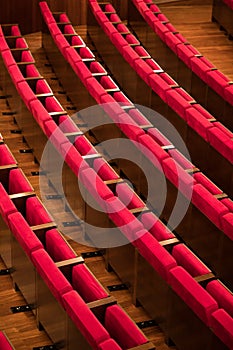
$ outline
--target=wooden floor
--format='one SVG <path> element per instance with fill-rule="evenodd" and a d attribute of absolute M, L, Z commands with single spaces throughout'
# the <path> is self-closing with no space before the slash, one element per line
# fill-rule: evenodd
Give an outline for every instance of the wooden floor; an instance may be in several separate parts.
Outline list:
<path fill-rule="evenodd" d="M 178 30 L 220 69 L 231 78 L 233 79 L 233 43 L 229 41 L 219 29 L 217 25 L 210 22 L 211 10 L 211 6 L 179 6 L 167 5 L 163 8 L 161 4 L 161 8 Z M 11 280 L 9 276 L 0 276 L 0 329 L 4 330 L 17 350 L 28 350 L 38 346 L 49 344 L 51 343 L 45 333 L 37 330 L 34 317 L 31 312 L 15 314 L 11 314 L 10 307 L 25 304 L 20 292 L 15 292 L 12 286 Z M 11 132 L 18 129 L 14 121 L 13 116 L 2 113 L 9 110 L 4 99 L 0 99 L 0 132 L 3 134 L 5 141 L 10 147 L 20 166 L 23 170 L 39 196 L 40 196 L 39 177 L 32 175 L 32 171 L 39 171 L 39 166 L 34 161 L 33 155 L 29 153 L 21 153 L 18 151 L 29 147 L 23 142 L 23 135 Z M 72 114 L 71 110 L 72 106 L 67 100 L 65 95 L 62 93 L 62 89 L 46 59 L 43 49 L 41 47 L 41 33 L 25 36 L 36 61 L 36 65 L 41 73 L 47 80 L 51 86 L 55 94 L 69 114 Z M 65 213 L 63 209 L 62 202 L 58 199 L 46 203 L 47 209 L 56 207 L 55 216 L 53 211 L 53 215 L 61 231 L 66 235 L 69 242 L 79 254 L 93 249 L 89 247 L 82 246 L 72 239 L 77 234 L 81 227 L 65 229 L 61 222 L 72 220 L 69 213 Z M 84 260 L 86 263 L 102 284 L 106 287 L 112 284 L 116 284 L 120 282 L 117 276 L 112 272 L 110 273 L 105 270 L 103 261 L 101 257 L 96 257 Z M 137 322 L 150 319 L 141 308 L 136 308 L 132 303 L 131 297 L 128 291 L 123 291 L 111 293 L 134 320 Z M 163 334 L 158 327 L 151 327 L 145 330 L 145 334 L 155 345 L 157 350 L 167 350 L 168 348 L 164 342 L 164 338 Z M 53 194 L 53 189 L 49 187 L 45 180 L 44 187 L 48 194 Z M 86 32 L 85 27 L 77 28 L 78 33 L 84 36 Z M 0 269 L 5 267 L 0 259 Z"/>
<path fill-rule="evenodd" d="M 214 65 L 232 80 L 233 80 L 233 41 L 230 41 L 223 31 L 220 31 L 218 24 L 211 22 L 212 7 L 209 5 L 185 6 L 178 3 L 171 5 L 159 5 L 162 12 L 167 16 L 169 20 L 175 27 L 187 40 L 189 42 L 200 51 L 200 53 L 210 60 Z"/>

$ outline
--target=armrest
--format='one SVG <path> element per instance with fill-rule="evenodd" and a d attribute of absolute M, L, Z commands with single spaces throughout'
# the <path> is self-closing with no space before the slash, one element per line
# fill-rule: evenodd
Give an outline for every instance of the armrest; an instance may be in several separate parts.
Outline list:
<path fill-rule="evenodd" d="M 117 300 L 114 297 L 110 296 L 99 300 L 88 303 L 86 304 L 100 321 L 103 325 L 104 323 L 105 315 L 105 311 L 107 307 L 112 305 L 117 304 Z"/>
<path fill-rule="evenodd" d="M 78 256 L 76 257 L 71 259 L 63 260 L 64 261 L 56 262 L 55 264 L 68 279 L 70 282 L 72 279 L 72 269 L 75 265 L 82 264 L 84 263 L 84 259 L 80 256 Z"/>

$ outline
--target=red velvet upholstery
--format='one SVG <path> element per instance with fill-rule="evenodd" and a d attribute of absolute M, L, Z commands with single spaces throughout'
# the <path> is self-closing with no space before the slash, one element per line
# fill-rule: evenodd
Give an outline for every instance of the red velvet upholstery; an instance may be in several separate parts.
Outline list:
<path fill-rule="evenodd" d="M 47 120 L 49 121 L 45 121 L 44 126 L 45 133 L 48 138 L 53 145 L 54 145 L 56 149 L 60 152 L 61 148 L 61 145 L 69 141 L 68 140 L 68 139 L 53 120 Z"/>
<path fill-rule="evenodd" d="M 3 144 L 0 144 L 0 166 L 14 164 L 16 164 L 16 161 L 12 154 L 7 145 Z"/>
<path fill-rule="evenodd" d="M 143 135 L 139 137 L 138 142 L 142 145 L 141 150 L 155 166 L 156 167 L 162 170 L 161 164 L 163 160 L 169 157 L 166 151 L 161 148 L 149 135 Z"/>
<path fill-rule="evenodd" d="M 51 292 L 57 300 L 62 304 L 63 302 L 62 296 L 66 293 L 72 291 L 72 287 L 62 273 L 56 266 L 54 262 L 48 254 L 44 249 L 39 249 L 31 253 L 31 257 L 32 261 L 35 266 L 38 273 L 47 285 Z"/>
<path fill-rule="evenodd" d="M 106 161 L 102 158 L 98 158 L 93 161 L 93 167 L 97 173 L 101 178 L 104 181 L 115 179 L 119 178 L 119 177 Z"/>
<path fill-rule="evenodd" d="M 98 348 L 100 350 L 122 350 L 122 348 L 112 339 L 108 339 L 110 340 L 107 340 L 101 343 Z"/>
<path fill-rule="evenodd" d="M 27 106 L 29 110 L 30 106 L 30 105 L 33 100 L 36 100 L 36 97 L 34 93 L 31 89 L 27 83 L 28 82 L 19 82 L 17 85 L 17 89 L 26 106 Z"/>
<path fill-rule="evenodd" d="M 194 179 L 200 184 L 207 190 L 214 195 L 222 193 L 222 190 L 218 188 L 215 184 L 206 177 L 203 173 L 199 172 L 193 175 Z"/>
<path fill-rule="evenodd" d="M 106 200 L 109 198 L 113 197 L 113 194 L 111 190 L 103 182 L 93 169 L 89 168 L 87 168 L 81 172 L 80 177 L 81 180 L 87 190 L 87 193 L 94 197 L 97 202 L 98 203 L 99 203 L 102 208 L 105 207 L 104 202 Z"/>
<path fill-rule="evenodd" d="M 146 338 L 129 317 L 121 308 L 119 305 L 108 306 L 105 313 L 105 326 L 112 338 L 116 340 L 119 345 L 124 349 L 128 349 L 147 343 L 147 339 Z"/>
<path fill-rule="evenodd" d="M 0 346 L 1 350 L 13 350 L 13 347 L 10 343 L 8 339 L 2 331 L 0 331 Z M 103 347 L 105 348 L 101 348 L 106 350 L 109 348 Z M 114 348 L 112 349 L 121 349 L 116 347 Z"/>
<path fill-rule="evenodd" d="M 0 204 L 0 213 L 7 224 L 8 220 L 8 215 L 17 211 L 17 209 L 11 200 L 8 194 L 5 190 L 1 182 L 0 185 L 0 199 L 1 197 Z"/>
<path fill-rule="evenodd" d="M 96 154 L 97 152 L 93 146 L 88 139 L 84 136 L 78 136 L 75 140 L 74 144 L 79 153 L 83 156 L 87 155 Z"/>
<path fill-rule="evenodd" d="M 222 341 L 228 348 L 232 350 L 233 348 L 233 320 L 231 316 L 224 310 L 222 309 L 218 309 L 220 310 L 215 311 L 212 315 L 210 324 L 213 331 Z"/>
<path fill-rule="evenodd" d="M 189 273 L 185 271 L 182 267 L 178 266 L 170 270 L 169 277 L 169 283 L 173 289 L 180 297 L 206 325 L 210 327 L 211 319 L 211 314 L 217 310 L 218 306 L 216 302 L 201 285 L 197 283 Z"/>
<path fill-rule="evenodd" d="M 39 197 L 31 197 L 27 199 L 26 204 L 26 219 L 29 225 L 32 226 L 39 225 L 44 223 L 48 223 L 53 221 L 52 219 L 43 205 L 38 198 Z"/>
<path fill-rule="evenodd" d="M 141 125 L 147 125 L 151 123 L 146 118 L 139 110 L 135 108 L 136 109 L 130 109 L 128 112 L 129 115 L 133 120 L 136 124 Z"/>
<path fill-rule="evenodd" d="M 195 184 L 193 188 L 193 192 L 192 203 L 205 215 L 218 227 L 221 228 L 221 217 L 228 212 L 227 208 L 219 201 L 215 198 L 214 198 L 212 194 L 201 185 L 199 184 Z"/>
<path fill-rule="evenodd" d="M 168 274 L 169 270 L 176 266 L 177 264 L 175 260 L 167 250 L 159 244 L 159 243 L 151 234 L 147 233 L 143 235 L 138 239 L 138 240 L 134 242 L 134 244 L 137 248 L 139 252 L 144 258 L 154 269 L 165 281 L 168 281 Z"/>
<path fill-rule="evenodd" d="M 56 262 L 74 258 L 76 257 L 76 255 L 72 248 L 69 246 L 67 242 L 61 234 L 57 229 L 53 229 L 46 232 L 45 241 L 45 246 L 46 250 L 52 259 Z"/>
<path fill-rule="evenodd" d="M 12 194 L 24 192 L 32 192 L 34 191 L 31 185 L 24 174 L 21 169 L 17 168 L 16 169 L 12 169 L 9 174 L 9 183 L 8 190 L 9 194 Z"/>
<path fill-rule="evenodd" d="M 81 333 L 87 340 L 93 349 L 98 349 L 99 344 L 110 338 L 109 334 L 106 330 L 100 323 L 76 291 L 71 291 L 63 295 L 63 302 L 67 313 L 77 328 Z"/>
<path fill-rule="evenodd" d="M 233 296 L 232 292 L 223 285 L 220 280 L 215 280 L 211 281 L 207 284 L 206 289 L 211 296 L 216 300 L 220 308 L 223 308 L 232 318 L 233 316 Z"/>
<path fill-rule="evenodd" d="M 145 203 L 135 194 L 133 189 L 132 189 L 125 183 L 120 183 L 116 185 L 116 193 L 119 199 L 125 204 L 128 209 L 141 208 L 145 207 Z"/>
<path fill-rule="evenodd" d="M 233 241 L 233 213 L 231 213 L 224 215 L 221 219 L 221 221 L 224 233 Z"/>
<path fill-rule="evenodd" d="M 141 223 L 135 217 L 125 206 L 118 198 L 114 197 L 106 199 L 106 210 L 109 215 L 110 218 L 121 231 L 128 239 L 128 240 L 133 241 L 138 238 L 137 237 L 137 232 L 138 232 L 143 229 L 143 227 Z"/>
<path fill-rule="evenodd" d="M 187 123 L 190 127 L 196 131 L 204 140 L 208 142 L 209 140 L 208 130 L 212 128 L 213 126 L 203 115 L 201 112 L 196 109 L 196 107 L 191 107 L 193 108 L 190 108 L 186 111 Z"/>
<path fill-rule="evenodd" d="M 211 145 L 216 149 L 231 163 L 233 163 L 233 142 L 232 138 L 233 134 L 228 130 L 217 123 L 215 123 L 213 128 L 208 129 L 208 134 L 209 140 Z"/>
<path fill-rule="evenodd" d="M 77 126 L 73 121 L 71 117 L 67 115 L 64 115 L 59 117 L 59 127 L 61 130 L 61 131 L 65 133 L 80 132 L 80 130 Z"/>
<path fill-rule="evenodd" d="M 148 212 L 146 213 L 142 213 L 141 216 L 140 220 L 143 224 L 144 227 L 159 241 L 161 241 L 173 238 L 175 237 L 173 233 L 169 231 L 169 230 L 152 212 Z"/>
<path fill-rule="evenodd" d="M 208 269 L 206 265 L 203 264 L 201 260 L 199 260 L 197 256 L 184 244 L 178 244 L 173 247 L 172 251 L 172 255 L 175 259 L 178 265 L 181 265 L 190 275 L 194 277 L 204 275 L 208 273 L 210 273 L 210 269 Z"/>
<path fill-rule="evenodd" d="M 190 174 L 189 174 L 177 163 L 171 158 L 167 158 L 169 159 L 164 159 L 162 164 L 164 172 L 166 177 L 176 188 L 187 197 L 191 199 L 193 188 L 195 181 Z"/>
<path fill-rule="evenodd" d="M 52 119 L 48 112 L 39 100 L 33 100 L 30 104 L 30 109 L 32 113 L 34 118 L 39 125 L 45 134 L 45 131 L 44 126 L 46 121 L 51 121 Z"/>
<path fill-rule="evenodd" d="M 30 257 L 32 253 L 43 248 L 43 245 L 34 233 L 30 228 L 28 224 L 21 214 L 18 212 L 9 215 L 8 218 L 9 226 L 12 233 L 23 249 L 28 256 Z"/>
<path fill-rule="evenodd" d="M 89 167 L 88 165 L 73 145 L 69 142 L 67 142 L 61 146 L 61 153 L 63 158 L 76 176 L 79 176 L 79 172 L 80 172 Z"/>
<path fill-rule="evenodd" d="M 139 137 L 145 134 L 143 130 L 136 124 L 130 116 L 125 113 L 121 113 L 123 114 L 118 115 L 117 125 L 119 126 L 122 131 L 128 138 L 132 140 L 137 141 Z M 123 105 L 121 104 L 120 104 L 121 106 Z"/>
<path fill-rule="evenodd" d="M 88 269 L 85 265 L 86 264 L 78 264 L 73 267 L 72 272 L 72 285 L 75 290 L 76 290 L 86 303 L 87 303 L 108 297 L 108 295 L 101 285 L 91 272 Z"/>
<path fill-rule="evenodd" d="M 168 105 L 182 118 L 185 120 L 186 120 L 186 110 L 190 108 L 191 108 L 191 104 L 188 102 L 193 101 L 193 98 L 181 88 L 176 88 L 178 89 L 171 89 L 166 92 L 166 97 Z"/>

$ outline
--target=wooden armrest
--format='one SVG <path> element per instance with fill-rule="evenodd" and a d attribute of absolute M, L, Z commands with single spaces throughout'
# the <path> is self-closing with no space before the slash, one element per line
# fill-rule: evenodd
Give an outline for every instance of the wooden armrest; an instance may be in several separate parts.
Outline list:
<path fill-rule="evenodd" d="M 70 259 L 65 260 L 58 262 L 55 263 L 55 265 L 59 268 L 61 268 L 69 266 L 73 266 L 79 264 L 84 263 L 84 259 L 80 256 L 77 256 L 77 257 Z"/>
<path fill-rule="evenodd" d="M 225 193 L 222 193 L 218 194 L 214 195 L 214 197 L 219 200 L 220 200 L 228 198 L 228 195 Z"/>
<path fill-rule="evenodd" d="M 194 277 L 194 278 L 197 282 L 201 284 L 202 283 L 208 282 L 213 279 L 216 279 L 216 276 L 211 272 L 200 276 Z"/>
<path fill-rule="evenodd" d="M 139 125 L 140 128 L 144 130 L 147 130 L 154 127 L 152 124 L 146 124 L 144 125 Z"/>
<path fill-rule="evenodd" d="M 40 101 L 46 98 L 47 97 L 51 97 L 55 95 L 52 93 L 41 93 L 39 94 L 35 94 L 35 95 L 39 100 L 40 98 Z"/>
<path fill-rule="evenodd" d="M 93 154 L 82 156 L 83 159 L 88 161 L 89 160 L 97 159 L 98 158 L 102 158 L 101 154 L 97 153 L 98 154 Z"/>
<path fill-rule="evenodd" d="M 173 145 L 171 144 L 169 145 L 162 146 L 160 147 L 164 150 L 171 150 L 177 148 Z"/>
<path fill-rule="evenodd" d="M 30 226 L 32 231 L 34 231 L 36 233 L 38 231 L 46 230 L 46 231 L 50 229 L 55 228 L 57 227 L 55 223 L 53 221 L 51 222 L 42 224 L 34 225 L 35 226 Z"/>
<path fill-rule="evenodd" d="M 168 251 L 170 249 L 175 245 L 179 243 L 180 243 L 179 239 L 175 238 L 171 238 L 171 239 L 164 240 L 159 242 L 161 246 L 165 247 Z"/>
<path fill-rule="evenodd" d="M 130 209 L 130 211 L 133 215 L 137 216 L 142 213 L 149 212 L 150 210 L 149 208 L 145 207 L 138 207 L 140 208 L 136 208 Z"/>
<path fill-rule="evenodd" d="M 102 323 L 104 323 L 105 313 L 105 311 L 107 307 L 112 305 L 117 304 L 117 300 L 112 296 L 108 296 L 108 297 L 94 301 L 86 304 L 100 321 Z"/>
<path fill-rule="evenodd" d="M 29 197 L 37 195 L 34 193 L 36 192 L 20 192 L 22 193 L 18 193 L 9 195 L 10 199 L 13 200 L 25 197 Z"/>
<path fill-rule="evenodd" d="M 83 134 L 83 133 L 82 131 L 78 131 L 76 132 L 64 133 L 64 135 L 68 138 L 71 143 L 74 143 L 76 137 L 84 135 Z"/>
<path fill-rule="evenodd" d="M 7 165 L 1 165 L 0 168 L 0 172 L 6 170 L 10 170 L 16 168 L 18 168 L 18 165 L 16 164 L 11 164 Z"/>
<path fill-rule="evenodd" d="M 27 61 L 21 62 L 17 62 L 15 63 L 19 66 L 24 66 L 32 64 L 35 64 L 35 60 L 29 62 Z"/>
<path fill-rule="evenodd" d="M 189 174 L 194 174 L 200 172 L 200 169 L 196 167 L 188 169 L 185 169 L 185 171 Z"/>

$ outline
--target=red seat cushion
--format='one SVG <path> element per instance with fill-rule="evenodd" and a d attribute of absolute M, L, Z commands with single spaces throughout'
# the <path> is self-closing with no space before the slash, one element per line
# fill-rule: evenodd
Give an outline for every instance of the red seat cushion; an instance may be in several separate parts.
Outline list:
<path fill-rule="evenodd" d="M 219 309 L 213 313 L 211 318 L 211 322 L 210 324 L 213 331 L 222 341 L 228 348 L 232 350 L 233 348 L 232 343 L 233 345 L 233 320 L 231 316 L 224 310 L 223 309 Z"/>
<path fill-rule="evenodd" d="M 194 277 L 204 275 L 208 273 L 210 273 L 210 271 L 198 258 L 188 247 L 183 244 L 178 244 L 173 247 L 172 251 L 172 255 L 175 259 L 178 265 L 181 265 L 190 275 Z"/>
<path fill-rule="evenodd" d="M 9 174 L 9 183 L 8 190 L 9 194 L 13 194 L 25 192 L 33 192 L 34 190 L 29 182 L 21 169 L 17 168 L 18 169 L 12 169 Z"/>
<path fill-rule="evenodd" d="M 69 316 L 77 328 L 82 334 L 89 343 L 93 349 L 98 349 L 98 345 L 110 338 L 109 334 L 106 330 L 97 319 L 76 291 L 71 291 L 63 295 L 63 300 L 64 306 Z"/>
<path fill-rule="evenodd" d="M 32 226 L 38 225 L 51 222 L 53 221 L 51 217 L 48 213 L 46 209 L 40 201 L 38 197 L 34 196 L 27 199 L 26 204 L 26 219 L 29 225 Z"/>
<path fill-rule="evenodd" d="M 176 261 L 166 249 L 160 245 L 158 241 L 150 234 L 148 233 L 143 234 L 138 240 L 134 242 L 134 244 L 137 248 L 139 252 L 144 258 L 165 281 L 169 280 L 168 279 L 168 274 L 169 270 L 177 265 Z"/>
<path fill-rule="evenodd" d="M 13 350 L 13 348 L 10 343 L 6 336 L 5 335 L 1 330 L 0 333 L 0 348 L 3 350 Z M 104 347 L 103 349 L 107 349 L 106 350 L 109 348 Z M 114 348 L 112 349 L 119 349 L 116 347 Z"/>
<path fill-rule="evenodd" d="M 110 340 L 107 340 L 101 343 L 98 348 L 100 350 L 122 350 L 122 348 L 112 339 L 108 339 Z"/>
<path fill-rule="evenodd" d="M 77 291 L 86 303 L 87 303 L 108 297 L 108 295 L 98 281 L 94 276 L 88 269 L 84 264 L 78 264 L 73 267 L 72 272 L 72 284 L 73 288 Z"/>
<path fill-rule="evenodd" d="M 52 259 L 56 262 L 71 259 L 76 257 L 77 256 L 73 250 L 68 243 L 57 229 L 51 229 L 53 230 L 49 230 L 46 232 L 45 241 L 45 246 L 46 250 Z"/>
<path fill-rule="evenodd" d="M 169 283 L 173 289 L 180 297 L 206 325 L 210 327 L 210 321 L 212 313 L 217 310 L 218 306 L 216 302 L 201 285 L 196 282 L 191 275 L 182 268 L 183 267 L 178 266 L 170 270 L 169 277 Z"/>
<path fill-rule="evenodd" d="M 36 251 L 32 252 L 31 257 L 32 261 L 35 266 L 37 271 L 41 277 L 47 285 L 51 292 L 57 300 L 58 302 L 63 303 L 62 295 L 72 290 L 72 287 L 65 277 L 48 254 L 44 249 L 39 249 Z"/>
<path fill-rule="evenodd" d="M 223 308 L 232 318 L 233 316 L 233 296 L 232 292 L 225 287 L 219 280 L 213 280 L 207 284 L 206 289 L 209 293 L 209 294 L 213 296 L 213 297 L 217 302 L 220 308 Z"/>
<path fill-rule="evenodd" d="M 146 343 L 147 339 L 139 329 L 124 311 L 123 311 L 119 305 L 108 306 L 105 313 L 105 321 L 104 323 L 106 328 L 110 334 L 112 338 L 114 338 L 120 346 L 124 349 L 129 349 Z"/>
<path fill-rule="evenodd" d="M 39 249 L 43 248 L 43 245 L 34 233 L 30 228 L 28 224 L 21 214 L 18 212 L 14 213 L 13 213 L 8 216 L 9 227 L 10 227 L 12 233 L 23 249 L 30 258 L 31 254 Z"/>

